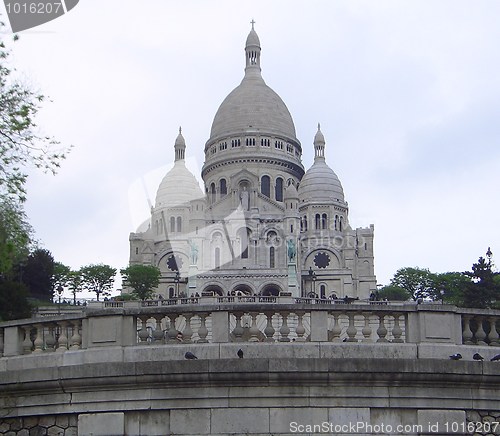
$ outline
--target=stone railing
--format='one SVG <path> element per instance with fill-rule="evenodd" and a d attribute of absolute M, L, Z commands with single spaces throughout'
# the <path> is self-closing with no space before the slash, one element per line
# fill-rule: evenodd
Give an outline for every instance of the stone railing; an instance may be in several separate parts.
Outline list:
<path fill-rule="evenodd" d="M 148 301 L 118 302 L 114 301 L 91 303 L 80 313 L 57 315 L 0 323 L 0 356 L 10 356 L 114 346 L 161 345 L 184 343 L 199 343 L 264 342 L 294 343 L 309 342 L 392 344 L 423 344 L 483 345 L 499 346 L 500 310 L 459 309 L 453 306 L 429 304 L 375 304 L 363 303 L 347 304 L 342 300 L 332 300 L 290 299 L 290 304 L 276 303 L 277 297 L 211 297 L 211 304 L 206 304 L 206 297 L 183 299 Z"/>

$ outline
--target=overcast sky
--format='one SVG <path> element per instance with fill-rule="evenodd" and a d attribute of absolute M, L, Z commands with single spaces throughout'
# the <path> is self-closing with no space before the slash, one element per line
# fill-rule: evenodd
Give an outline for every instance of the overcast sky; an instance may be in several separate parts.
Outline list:
<path fill-rule="evenodd" d="M 82 0 L 73 10 L 56 20 L 25 32 L 14 46 L 12 59 L 23 79 L 52 98 L 38 120 L 45 132 L 75 146 L 56 177 L 32 172 L 28 184 L 27 212 L 38 237 L 56 259 L 76 269 L 86 264 L 102 262 L 121 269 L 127 265 L 129 253 L 128 236 L 148 214 L 147 195 L 137 187 L 145 183 L 153 203 L 157 184 L 173 162 L 173 143 L 182 125 L 191 169 L 199 171 L 213 118 L 222 100 L 243 79 L 244 46 L 252 17 L 262 45 L 261 65 L 264 79 L 283 99 L 291 113 L 304 151 L 303 164 L 309 169 L 313 158 L 312 141 L 319 121 L 326 139 L 326 160 L 342 181 L 352 228 L 375 224 L 375 269 L 378 282 L 386 285 L 399 267 L 416 266 L 439 272 L 467 270 L 490 247 L 500 266 L 500 48 L 500 1 L 396 1 L 267 0 L 259 1 Z"/>

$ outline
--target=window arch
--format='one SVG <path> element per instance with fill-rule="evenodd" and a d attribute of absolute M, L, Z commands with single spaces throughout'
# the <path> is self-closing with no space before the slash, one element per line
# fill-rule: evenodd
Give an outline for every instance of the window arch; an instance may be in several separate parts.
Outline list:
<path fill-rule="evenodd" d="M 320 214 L 316 214 L 315 217 L 315 229 L 317 230 L 321 229 L 321 224 L 320 220 L 321 222 Z"/>
<path fill-rule="evenodd" d="M 334 224 L 334 228 L 337 232 L 338 228 L 338 217 L 339 219 L 338 215 L 335 215 Z"/>
<path fill-rule="evenodd" d="M 220 193 L 221 197 L 227 195 L 227 187 L 226 178 L 225 180 L 224 178 L 220 180 Z"/>
<path fill-rule="evenodd" d="M 306 231 L 308 230 L 308 225 L 307 216 L 304 216 L 303 220 L 304 224 L 303 227 L 305 232 Z"/>
<path fill-rule="evenodd" d="M 170 219 L 170 232 L 175 232 L 175 219 L 176 218 L 172 217 Z"/>
<path fill-rule="evenodd" d="M 341 215 L 339 222 L 339 231 L 343 231 L 343 218 Z"/>
<path fill-rule="evenodd" d="M 248 259 L 249 255 L 249 247 L 250 233 L 251 235 L 250 229 L 246 228 L 242 228 L 238 231 L 238 235 L 240 243 L 240 254 L 242 259 Z"/>
<path fill-rule="evenodd" d="M 261 193 L 266 196 L 269 197 L 270 197 L 270 177 L 266 175 L 263 175 L 261 179 Z"/>
<path fill-rule="evenodd" d="M 321 299 L 325 299 L 326 297 L 326 286 L 323 284 L 321 284 L 320 287 L 320 297 Z"/>
<path fill-rule="evenodd" d="M 177 232 L 182 232 L 182 219 L 181 217 L 177 217 Z"/>
<path fill-rule="evenodd" d="M 216 200 L 216 187 L 215 183 L 211 183 L 210 188 L 210 199 L 211 203 L 214 203 Z"/>
<path fill-rule="evenodd" d="M 281 202 L 283 201 L 283 179 L 280 177 L 279 176 L 276 180 L 275 191 L 275 200 Z"/>
<path fill-rule="evenodd" d="M 325 213 L 323 213 L 321 217 L 321 227 L 323 230 L 327 229 L 327 214 Z"/>

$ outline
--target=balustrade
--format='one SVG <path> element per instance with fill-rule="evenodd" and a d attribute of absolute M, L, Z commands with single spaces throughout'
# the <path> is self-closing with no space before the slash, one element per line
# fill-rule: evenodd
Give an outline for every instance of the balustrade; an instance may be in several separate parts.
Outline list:
<path fill-rule="evenodd" d="M 216 297 L 220 302 L 212 310 L 210 305 L 188 304 L 188 299 L 175 299 L 176 305 L 166 304 L 161 300 L 150 302 L 135 302 L 129 306 L 124 302 L 105 302 L 96 312 L 88 311 L 77 316 L 42 317 L 30 320 L 11 321 L 0 324 L 0 357 L 7 355 L 55 352 L 61 353 L 70 350 L 111 345 L 129 345 L 168 346 L 180 343 L 249 342 L 273 342 L 278 343 L 311 342 L 311 337 L 338 343 L 375 343 L 434 342 L 436 337 L 431 325 L 425 324 L 429 318 L 435 326 L 438 319 L 455 327 L 462 321 L 462 331 L 453 337 L 437 341 L 456 344 L 459 340 L 465 345 L 500 346 L 500 311 L 468 309 L 458 309 L 452 306 L 396 305 L 339 304 L 334 299 L 320 304 L 318 299 L 298 299 L 301 303 L 275 304 L 271 302 L 281 297 L 231 296 L 227 297 Z M 114 339 L 102 329 L 103 325 L 117 326 L 109 330 L 120 332 Z M 106 336 L 107 340 L 100 340 L 99 334 Z M 305 300 L 315 301 L 306 305 Z"/>

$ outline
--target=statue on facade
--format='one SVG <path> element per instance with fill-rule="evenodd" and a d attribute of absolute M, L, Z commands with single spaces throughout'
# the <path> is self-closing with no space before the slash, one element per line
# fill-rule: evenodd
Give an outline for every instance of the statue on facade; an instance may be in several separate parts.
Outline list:
<path fill-rule="evenodd" d="M 294 262 L 296 257 L 296 247 L 295 242 L 291 239 L 290 238 L 287 242 L 287 250 L 289 262 Z"/>
<path fill-rule="evenodd" d="M 242 191 L 240 193 L 240 203 L 244 211 L 245 210 L 249 210 L 249 193 L 246 188 L 246 186 L 244 186 Z"/>
<path fill-rule="evenodd" d="M 192 265 L 196 265 L 197 264 L 198 256 L 198 248 L 195 242 L 193 241 L 189 241 L 189 243 L 191 250 L 191 261 Z"/>

